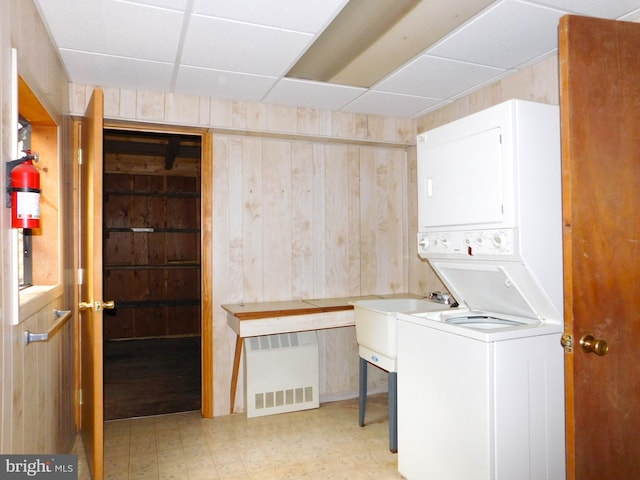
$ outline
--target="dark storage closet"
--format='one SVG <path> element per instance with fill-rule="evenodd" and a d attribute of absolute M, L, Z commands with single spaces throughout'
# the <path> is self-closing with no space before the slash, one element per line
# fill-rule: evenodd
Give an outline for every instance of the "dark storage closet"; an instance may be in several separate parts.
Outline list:
<path fill-rule="evenodd" d="M 116 309 L 104 312 L 104 370 L 105 420 L 200 409 L 201 248 L 200 239 L 201 192 L 200 186 L 201 136 L 121 130 L 104 130 L 103 274 L 104 298 L 115 299 Z"/>

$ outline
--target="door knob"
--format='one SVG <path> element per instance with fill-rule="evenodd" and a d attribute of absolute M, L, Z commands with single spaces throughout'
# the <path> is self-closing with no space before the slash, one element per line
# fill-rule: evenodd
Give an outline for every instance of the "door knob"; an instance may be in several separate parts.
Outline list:
<path fill-rule="evenodd" d="M 112 301 L 101 302 L 103 301 L 89 302 L 79 302 L 79 310 L 81 311 L 89 309 L 92 309 L 97 312 L 101 311 L 105 309 L 115 309 L 115 301 L 111 300 Z"/>
<path fill-rule="evenodd" d="M 79 302 L 79 310 L 82 311 L 89 309 L 90 309 L 93 307 L 93 303 L 91 302 Z"/>
<path fill-rule="evenodd" d="M 585 353 L 594 353 L 597 355 L 602 356 L 606 354 L 609 349 L 608 345 L 606 341 L 601 339 L 596 339 L 592 334 L 586 334 L 581 337 L 580 341 L 580 345 Z"/>
<path fill-rule="evenodd" d="M 115 309 L 115 303 L 114 299 L 109 301 L 103 302 L 95 302 L 95 307 L 96 311 L 102 310 L 105 309 Z"/>

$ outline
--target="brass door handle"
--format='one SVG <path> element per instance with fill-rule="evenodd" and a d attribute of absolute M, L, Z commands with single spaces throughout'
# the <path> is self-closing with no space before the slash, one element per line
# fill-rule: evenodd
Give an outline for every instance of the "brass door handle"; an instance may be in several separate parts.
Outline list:
<path fill-rule="evenodd" d="M 103 302 L 96 302 L 96 310 L 105 309 L 115 309 L 115 303 L 114 299 L 109 301 Z"/>
<path fill-rule="evenodd" d="M 609 349 L 608 345 L 606 341 L 601 339 L 596 339 L 592 334 L 586 334 L 581 337 L 580 341 L 580 345 L 585 353 L 594 353 L 597 355 L 602 356 L 606 354 Z"/>
<path fill-rule="evenodd" d="M 79 302 L 79 304 L 78 306 L 80 311 L 82 311 L 93 308 L 93 302 Z"/>
<path fill-rule="evenodd" d="M 107 309 L 115 309 L 115 301 L 113 300 L 104 302 L 100 301 L 90 302 L 79 302 L 79 310 L 81 311 L 89 309 L 93 309 L 96 313 L 97 312 Z"/>

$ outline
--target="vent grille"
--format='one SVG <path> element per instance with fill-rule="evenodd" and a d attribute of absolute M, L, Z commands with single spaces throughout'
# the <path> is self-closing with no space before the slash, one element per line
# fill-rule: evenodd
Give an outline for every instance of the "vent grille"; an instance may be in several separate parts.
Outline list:
<path fill-rule="evenodd" d="M 305 403 L 309 402 L 313 402 L 314 398 L 313 392 L 314 390 L 313 386 L 306 386 L 308 387 L 283 390 L 272 392 L 259 393 L 255 394 L 255 409 L 273 408 Z"/>
<path fill-rule="evenodd" d="M 315 332 L 297 332 L 248 338 L 245 342 L 245 385 L 247 412 L 247 417 L 254 417 L 319 407 L 318 382 L 318 346 Z"/>
<path fill-rule="evenodd" d="M 265 350 L 279 348 L 298 347 L 300 344 L 299 333 L 287 333 L 283 334 L 272 335 L 257 337 L 251 337 L 249 340 L 251 350 Z"/>

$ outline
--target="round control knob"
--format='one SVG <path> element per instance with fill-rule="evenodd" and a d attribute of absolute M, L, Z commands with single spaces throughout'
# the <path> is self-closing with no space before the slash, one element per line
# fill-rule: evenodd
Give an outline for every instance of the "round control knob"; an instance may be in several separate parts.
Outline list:
<path fill-rule="evenodd" d="M 483 238 L 481 237 L 477 237 L 476 240 L 476 244 L 480 246 L 481 245 L 483 244 Z"/>
<path fill-rule="evenodd" d="M 504 249 L 506 246 L 507 239 L 505 234 L 503 232 L 499 232 L 494 234 L 493 239 L 493 243 L 496 248 L 500 249 Z"/>
<path fill-rule="evenodd" d="M 428 238 L 426 237 L 422 237 L 419 239 L 418 246 L 423 250 L 428 250 L 430 245 L 430 242 Z"/>

